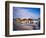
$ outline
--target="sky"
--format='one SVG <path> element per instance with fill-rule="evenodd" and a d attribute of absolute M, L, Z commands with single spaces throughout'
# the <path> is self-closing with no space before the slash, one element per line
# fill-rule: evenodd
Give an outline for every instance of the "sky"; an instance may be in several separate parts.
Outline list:
<path fill-rule="evenodd" d="M 27 7 L 13 7 L 13 18 L 23 18 L 21 19 L 26 18 L 28 18 L 26 19 L 31 18 L 32 19 L 36 19 L 40 18 L 40 8 L 33 8 L 29 7 L 31 8 Z"/>

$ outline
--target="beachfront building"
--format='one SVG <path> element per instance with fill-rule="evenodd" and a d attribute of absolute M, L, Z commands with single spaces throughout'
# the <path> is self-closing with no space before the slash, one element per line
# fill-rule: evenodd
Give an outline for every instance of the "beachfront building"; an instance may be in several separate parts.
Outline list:
<path fill-rule="evenodd" d="M 20 22 L 21 19 L 20 18 L 16 18 L 15 21 L 15 22 L 20 23 L 21 21 Z"/>
<path fill-rule="evenodd" d="M 24 18 L 24 19 L 17 18 L 14 20 L 18 23 L 24 23 L 22 24 L 26 23 L 27 24 L 28 23 L 33 24 L 37 24 L 38 23 L 40 19 L 35 19 L 27 18 L 29 19 Z"/>
<path fill-rule="evenodd" d="M 28 18 L 30 19 L 24 19 L 16 18 L 16 22 L 19 23 L 27 23 L 25 24 L 30 23 L 31 23 L 32 19 Z"/>

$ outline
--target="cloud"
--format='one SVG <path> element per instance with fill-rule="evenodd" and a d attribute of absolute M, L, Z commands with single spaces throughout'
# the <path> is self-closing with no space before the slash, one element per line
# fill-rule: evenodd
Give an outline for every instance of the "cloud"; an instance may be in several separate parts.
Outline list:
<path fill-rule="evenodd" d="M 29 12 L 29 10 L 25 9 L 17 9 L 15 12 L 16 15 L 14 15 L 14 18 L 27 18 L 38 19 L 36 18 L 40 17 L 32 12 Z"/>

